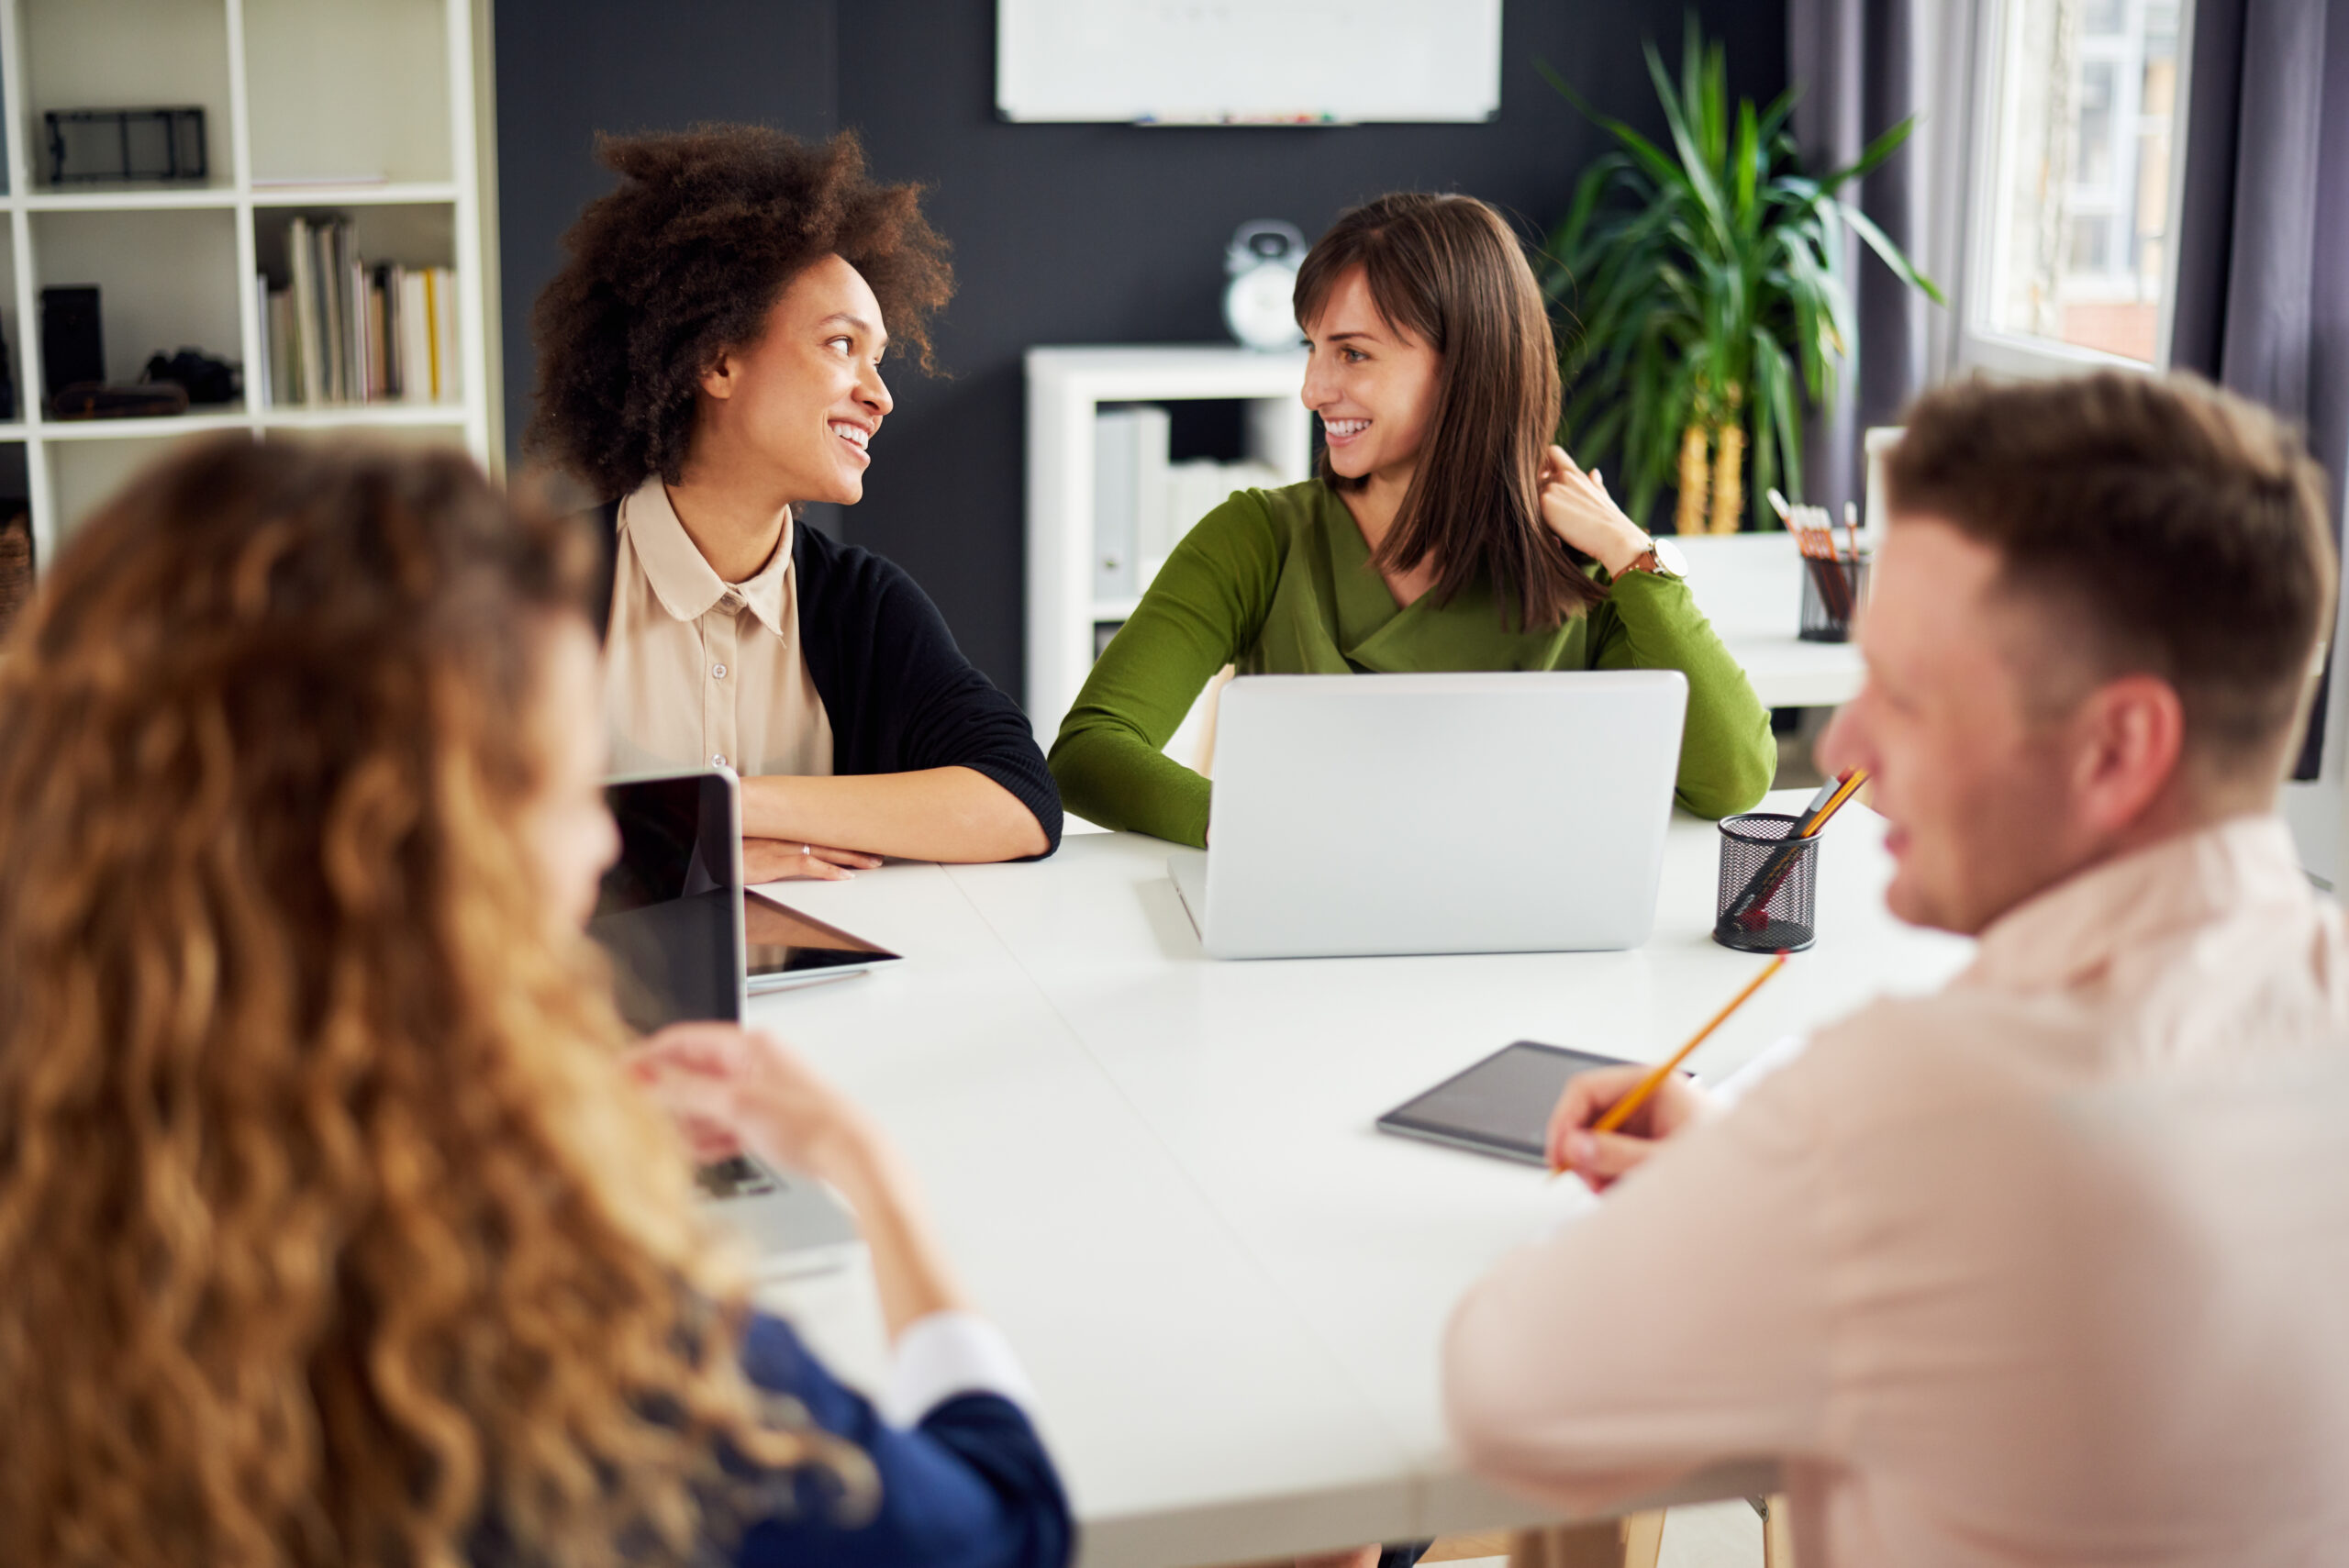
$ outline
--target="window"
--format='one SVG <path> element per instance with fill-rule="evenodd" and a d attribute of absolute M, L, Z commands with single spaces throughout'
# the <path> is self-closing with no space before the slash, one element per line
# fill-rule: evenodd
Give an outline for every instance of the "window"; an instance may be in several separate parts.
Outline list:
<path fill-rule="evenodd" d="M 1965 306 L 1964 360 L 2014 373 L 2059 372 L 2114 361 L 2157 367 L 2165 361 L 2174 251 L 2173 228 L 2186 99 L 2180 72 L 2181 0 L 1985 0 L 1984 94 L 1976 117 L 1978 158 L 1969 225 L 1974 248 Z"/>

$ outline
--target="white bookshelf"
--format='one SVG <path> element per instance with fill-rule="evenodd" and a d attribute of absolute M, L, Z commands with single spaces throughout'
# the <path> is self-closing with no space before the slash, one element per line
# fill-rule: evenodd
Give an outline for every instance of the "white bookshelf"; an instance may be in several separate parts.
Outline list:
<path fill-rule="evenodd" d="M 200 434 L 377 430 L 388 439 L 459 445 L 490 466 L 502 450 L 495 337 L 494 184 L 487 110 L 487 0 L 0 0 L 0 100 L 4 100 L 6 245 L 0 249 L 0 322 L 21 417 L 0 424 L 0 488 L 8 486 L 20 462 L 40 566 L 93 506 L 146 462 Z M 263 269 L 284 284 L 284 233 L 295 216 L 352 218 L 368 261 L 456 269 L 459 395 L 446 402 L 270 406 L 262 402 L 267 337 L 252 280 Z M 108 381 L 134 382 L 149 355 L 191 346 L 242 365 L 244 399 L 163 418 L 60 422 L 44 414 L 39 304 L 43 286 L 97 284 Z M 55 187 L 43 183 L 42 113 L 52 109 L 191 106 L 205 109 L 208 174 L 201 185 Z"/>
<path fill-rule="evenodd" d="M 1027 571 L 1025 706 L 1042 742 L 1048 746 L 1093 664 L 1097 629 L 1119 624 L 1132 613 L 1137 597 L 1098 598 L 1095 593 L 1095 421 L 1099 405 L 1217 400 L 1246 403 L 1247 455 L 1272 463 L 1289 483 L 1308 477 L 1310 462 L 1310 416 L 1299 400 L 1306 361 L 1304 352 L 1189 346 L 1033 348 L 1025 354 L 1027 416 Z M 1167 749 L 1183 756 L 1186 739 L 1200 719 L 1196 711 Z"/>

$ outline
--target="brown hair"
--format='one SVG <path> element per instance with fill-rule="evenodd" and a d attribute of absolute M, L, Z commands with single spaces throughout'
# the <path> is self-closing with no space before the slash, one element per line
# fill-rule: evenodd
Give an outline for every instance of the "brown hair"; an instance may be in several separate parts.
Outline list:
<path fill-rule="evenodd" d="M 0 1478 L 0 1561 L 61 1566 L 459 1564 L 484 1528 L 532 1562 L 685 1561 L 707 1518 L 721 1442 L 766 1462 L 804 1463 L 818 1440 L 760 1427 L 736 1362 L 746 1294 L 705 1250 L 676 1135 L 619 1078 L 607 978 L 584 939 L 550 936 L 517 827 L 541 782 L 536 688 L 553 617 L 575 614 L 593 548 L 560 525 L 510 509 L 463 457 L 222 436 L 152 467 L 78 530 L 0 655 L 0 1402 L 11 1431 Z"/>
<path fill-rule="evenodd" d="M 1586 610 L 1605 595 L 1542 518 L 1538 492 L 1542 462 L 1558 425 L 1561 392 L 1554 344 L 1540 290 L 1516 236 L 1492 207 L 1466 195 L 1397 192 L 1346 212 L 1312 247 L 1300 268 L 1293 297 L 1297 321 L 1308 329 L 1343 274 L 1358 266 L 1386 324 L 1418 337 L 1441 357 L 1436 403 L 1414 474 L 1394 524 L 1374 557 L 1381 570 L 1401 572 L 1434 560 L 1436 602 L 1443 605 L 1480 577 L 1489 583 L 1506 620 L 1513 611 L 1523 628 L 1550 628 Z M 1326 484 L 1342 487 L 1323 450 L 1316 471 Z"/>
<path fill-rule="evenodd" d="M 2182 699 L 2189 749 L 2226 774 L 2277 764 L 2310 689 L 2313 650 L 2330 631 L 2336 567 L 2324 476 L 2296 432 L 2261 407 L 2195 379 L 2112 373 L 2007 386 L 1972 378 L 1924 395 L 1907 413 L 1907 431 L 1885 460 L 1887 502 L 1894 514 L 1938 518 L 1999 553 L 2001 585 L 2060 616 L 2100 678 L 2143 671 L 2169 683 Z"/>
<path fill-rule="evenodd" d="M 622 177 L 619 187 L 590 203 L 562 240 L 571 259 L 537 300 L 532 321 L 539 374 L 528 445 L 591 484 L 606 500 L 629 493 L 654 473 L 677 484 L 689 448 L 700 377 L 724 351 L 758 341 L 782 289 L 812 262 L 837 254 L 866 279 L 881 306 L 894 345 L 914 349 L 925 372 L 933 368 L 929 320 L 953 292 L 946 244 L 918 211 L 919 185 L 874 183 L 852 131 L 814 146 L 763 126 L 707 125 L 685 132 L 597 139 L 597 158 Z"/>

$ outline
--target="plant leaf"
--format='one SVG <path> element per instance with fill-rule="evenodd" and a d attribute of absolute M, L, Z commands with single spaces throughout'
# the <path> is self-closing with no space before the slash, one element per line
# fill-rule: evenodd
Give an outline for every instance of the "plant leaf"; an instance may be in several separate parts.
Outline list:
<path fill-rule="evenodd" d="M 1832 192 L 1850 181 L 1861 178 L 1877 167 L 1906 140 L 1915 123 L 1915 116 L 1900 121 L 1880 135 L 1865 149 L 1857 161 L 1842 169 L 1820 176 L 1819 183 L 1822 188 Z"/>
<path fill-rule="evenodd" d="M 1946 306 L 1947 302 L 1939 287 L 1916 269 L 1907 257 L 1864 213 L 1849 204 L 1837 202 L 1842 218 L 1852 228 L 1901 281 L 1919 289 L 1936 304 Z"/>
<path fill-rule="evenodd" d="M 1679 160 L 1675 168 L 1675 178 L 1691 191 L 1717 235 L 1727 229 L 1726 216 L 1720 189 L 1704 160 L 1683 105 L 1675 98 L 1660 57 L 1652 44 L 1644 46 L 1651 75 L 1654 83 Z"/>

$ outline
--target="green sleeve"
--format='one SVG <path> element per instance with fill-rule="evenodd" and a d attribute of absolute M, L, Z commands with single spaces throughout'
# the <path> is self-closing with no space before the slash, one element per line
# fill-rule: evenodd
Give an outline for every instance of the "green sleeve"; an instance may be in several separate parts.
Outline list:
<path fill-rule="evenodd" d="M 1588 646 L 1592 669 L 1677 669 L 1687 678 L 1688 693 L 1675 795 L 1676 804 L 1698 816 L 1717 818 L 1752 808 L 1773 783 L 1776 759 L 1768 710 L 1761 704 L 1743 671 L 1715 633 L 1684 581 L 1639 571 L 1612 583 L 1608 600 L 1591 612 Z"/>
<path fill-rule="evenodd" d="M 1208 819 L 1210 783 L 1162 751 L 1208 680 L 1252 646 L 1270 610 L 1282 563 L 1281 539 L 1262 497 L 1241 491 L 1206 516 L 1180 540 L 1134 611 L 1098 659 L 1062 726 L 1048 759 L 1067 810 L 1108 828 L 1135 830 L 1193 846 L 1204 846 Z"/>

